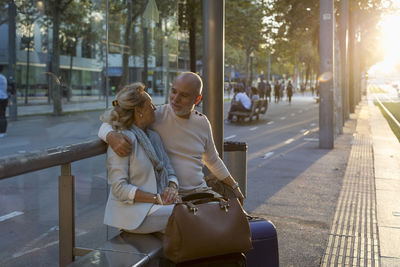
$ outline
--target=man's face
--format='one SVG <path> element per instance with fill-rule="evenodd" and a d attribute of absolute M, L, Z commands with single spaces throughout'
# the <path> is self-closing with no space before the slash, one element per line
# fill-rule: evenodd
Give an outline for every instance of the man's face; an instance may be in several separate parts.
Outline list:
<path fill-rule="evenodd" d="M 188 82 L 183 79 L 176 79 L 173 84 L 170 95 L 170 103 L 172 108 L 177 116 L 182 117 L 188 118 L 195 105 L 196 99 L 198 96 L 195 89 L 192 88 Z"/>

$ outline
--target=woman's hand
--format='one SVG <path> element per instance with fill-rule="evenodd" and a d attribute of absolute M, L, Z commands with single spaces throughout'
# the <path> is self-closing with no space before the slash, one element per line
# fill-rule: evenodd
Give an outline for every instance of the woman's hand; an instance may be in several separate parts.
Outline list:
<path fill-rule="evenodd" d="M 178 191 L 176 188 L 172 187 L 166 187 L 162 193 L 161 195 L 163 202 L 165 205 L 172 204 L 176 203 L 176 201 L 178 198 Z"/>

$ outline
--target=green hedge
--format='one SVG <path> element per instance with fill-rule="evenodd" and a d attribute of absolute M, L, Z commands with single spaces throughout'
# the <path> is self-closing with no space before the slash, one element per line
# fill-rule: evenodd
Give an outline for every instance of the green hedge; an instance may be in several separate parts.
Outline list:
<path fill-rule="evenodd" d="M 400 143 L 400 129 L 397 125 L 392 119 L 391 117 L 387 115 L 386 111 L 377 103 L 375 103 L 380 109 L 382 113 L 388 122 L 394 134 L 395 134 L 399 141 Z M 392 114 L 396 119 L 396 120 L 400 122 L 400 103 L 388 102 L 384 102 L 386 103 L 382 103 Z"/>

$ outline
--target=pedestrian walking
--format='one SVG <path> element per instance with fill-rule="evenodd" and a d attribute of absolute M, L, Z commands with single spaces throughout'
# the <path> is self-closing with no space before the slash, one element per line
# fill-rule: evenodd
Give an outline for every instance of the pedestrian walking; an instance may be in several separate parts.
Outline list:
<path fill-rule="evenodd" d="M 270 82 L 268 81 L 266 85 L 266 97 L 267 101 L 269 98 L 269 102 L 271 102 L 271 90 L 272 90 Z"/>
<path fill-rule="evenodd" d="M 274 95 L 275 101 L 273 102 L 278 103 L 280 99 L 280 86 L 279 81 L 276 81 L 276 82 L 274 86 Z"/>
<path fill-rule="evenodd" d="M 286 89 L 287 93 L 287 96 L 289 104 L 291 104 L 291 101 L 293 93 L 293 87 L 291 83 L 291 81 L 289 81 Z"/>
<path fill-rule="evenodd" d="M 285 88 L 285 83 L 283 80 L 282 83 L 280 85 L 280 99 L 283 99 Z"/>
<path fill-rule="evenodd" d="M 304 93 L 306 89 L 306 87 L 304 83 L 302 83 L 300 89 L 303 96 L 304 94 Z"/>
<path fill-rule="evenodd" d="M 8 86 L 6 77 L 2 74 L 3 68 L 2 64 L 1 66 L 0 64 L 0 138 L 2 138 L 6 136 L 7 124 L 6 114 L 6 110 L 8 103 L 8 92 L 7 90 Z"/>
<path fill-rule="evenodd" d="M 266 85 L 263 79 L 261 79 L 260 83 L 258 85 L 258 90 L 259 96 L 262 100 L 265 97 L 266 93 Z"/>

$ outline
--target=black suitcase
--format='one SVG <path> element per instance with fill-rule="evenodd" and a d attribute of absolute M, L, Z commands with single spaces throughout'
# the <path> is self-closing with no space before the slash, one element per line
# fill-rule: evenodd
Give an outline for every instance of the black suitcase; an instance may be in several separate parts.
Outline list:
<path fill-rule="evenodd" d="M 259 217 L 248 216 L 251 232 L 253 249 L 245 253 L 247 260 L 247 266 L 252 267 L 279 266 L 279 260 L 278 245 L 277 232 L 275 227 L 272 222 Z"/>
<path fill-rule="evenodd" d="M 219 267 L 246 267 L 246 256 L 242 253 L 231 253 L 233 254 L 228 254 L 199 259 L 184 262 L 180 263 L 176 263 L 176 264 L 169 260 L 165 258 L 161 258 L 159 266 L 162 267 Z"/>

